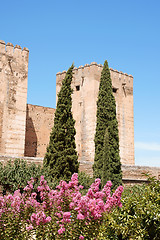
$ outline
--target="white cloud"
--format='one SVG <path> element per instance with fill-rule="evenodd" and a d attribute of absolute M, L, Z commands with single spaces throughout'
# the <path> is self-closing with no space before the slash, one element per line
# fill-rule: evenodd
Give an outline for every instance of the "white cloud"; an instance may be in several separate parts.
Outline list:
<path fill-rule="evenodd" d="M 135 142 L 135 149 L 138 150 L 143 150 L 156 151 L 160 151 L 160 143 L 156 143 L 150 142 L 152 143 L 140 142 Z"/>

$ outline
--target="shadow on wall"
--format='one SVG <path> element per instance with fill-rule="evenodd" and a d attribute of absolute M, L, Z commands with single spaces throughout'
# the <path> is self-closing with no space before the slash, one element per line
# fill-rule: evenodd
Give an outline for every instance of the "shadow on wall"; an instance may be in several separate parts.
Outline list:
<path fill-rule="evenodd" d="M 25 149 L 24 156 L 31 157 L 36 157 L 37 155 L 37 137 L 36 133 L 32 119 L 29 115 L 29 110 L 27 105 L 26 114 L 26 123 L 25 140 Z"/>

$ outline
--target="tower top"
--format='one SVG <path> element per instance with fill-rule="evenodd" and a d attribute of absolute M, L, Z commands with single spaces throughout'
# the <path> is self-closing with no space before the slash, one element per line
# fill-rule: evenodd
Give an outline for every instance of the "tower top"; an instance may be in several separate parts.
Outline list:
<path fill-rule="evenodd" d="M 77 68 L 78 67 L 74 67 L 73 71 L 76 71 L 80 69 L 84 69 L 89 68 L 95 66 L 102 69 L 103 67 L 103 65 L 102 64 L 98 64 L 95 62 L 93 62 L 89 64 L 85 64 L 83 67 L 82 65 Z M 112 68 L 110 68 L 110 71 L 113 72 L 120 73 L 120 74 L 128 76 L 133 78 L 133 76 L 129 74 L 125 73 L 124 73 L 121 71 L 119 71 L 115 69 L 115 70 Z M 60 75 L 66 73 L 65 69 L 64 71 L 60 72 L 59 72 L 55 75 Z"/>
<path fill-rule="evenodd" d="M 0 41 L 0 53 L 4 53 L 3 54 L 7 53 L 9 55 L 13 55 L 17 53 L 18 52 L 23 54 L 28 53 L 29 53 L 29 49 L 25 47 L 24 46 L 23 51 L 21 47 L 22 46 L 17 45 L 16 44 L 14 48 L 14 45 L 11 43 L 7 43 L 6 45 L 5 41 L 1 40 Z"/>

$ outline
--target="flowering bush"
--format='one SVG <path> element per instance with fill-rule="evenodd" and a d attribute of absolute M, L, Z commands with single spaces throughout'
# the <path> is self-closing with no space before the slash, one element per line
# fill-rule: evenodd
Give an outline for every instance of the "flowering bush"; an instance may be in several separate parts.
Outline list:
<path fill-rule="evenodd" d="M 55 190 L 51 190 L 47 184 L 43 176 L 41 176 L 40 184 L 37 188 L 36 192 L 33 191 L 34 187 L 34 179 L 32 178 L 24 189 L 24 193 L 20 194 L 20 190 L 15 191 L 13 195 L 10 194 L 0 198 L 0 239 L 30 239 L 32 235 L 37 239 L 96 239 L 100 225 L 103 220 L 104 213 L 109 213 L 113 208 L 117 206 L 121 207 L 121 195 L 123 191 L 123 187 L 119 186 L 111 196 L 111 189 L 112 183 L 109 181 L 100 192 L 99 187 L 101 181 L 97 178 L 83 197 L 79 190 L 84 187 L 78 184 L 78 174 L 73 174 L 70 182 L 61 181 Z M 38 195 L 40 196 L 38 201 Z"/>

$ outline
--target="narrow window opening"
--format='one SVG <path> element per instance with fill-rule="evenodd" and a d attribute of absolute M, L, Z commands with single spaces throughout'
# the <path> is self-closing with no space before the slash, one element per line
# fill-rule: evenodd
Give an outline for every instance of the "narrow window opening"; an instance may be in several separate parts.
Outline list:
<path fill-rule="evenodd" d="M 82 87 L 84 82 L 84 77 L 82 77 Z"/>
<path fill-rule="evenodd" d="M 76 87 L 76 91 L 80 91 L 80 85 L 77 85 Z"/>
<path fill-rule="evenodd" d="M 117 88 L 112 88 L 113 93 L 116 93 L 117 92 Z"/>

